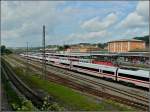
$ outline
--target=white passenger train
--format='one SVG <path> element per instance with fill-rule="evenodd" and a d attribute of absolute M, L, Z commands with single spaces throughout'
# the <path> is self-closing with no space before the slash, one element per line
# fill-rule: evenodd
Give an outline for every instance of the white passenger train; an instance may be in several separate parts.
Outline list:
<path fill-rule="evenodd" d="M 78 61 L 71 61 L 66 58 L 53 58 L 47 57 L 46 60 L 48 64 L 52 64 L 52 65 L 60 67 L 65 68 L 76 71 L 84 73 L 95 76 L 100 77 L 109 78 L 115 81 L 121 81 L 134 84 L 138 86 L 145 87 L 145 88 L 149 88 L 149 83 L 150 85 L 149 78 L 149 71 L 141 70 L 136 70 L 138 69 L 133 70 L 122 68 L 115 67 L 103 65 L 96 64 L 84 62 Z M 42 56 L 30 55 L 28 55 L 28 59 L 29 58 L 36 61 L 42 61 Z M 26 57 L 26 55 L 21 54 L 21 56 Z"/>

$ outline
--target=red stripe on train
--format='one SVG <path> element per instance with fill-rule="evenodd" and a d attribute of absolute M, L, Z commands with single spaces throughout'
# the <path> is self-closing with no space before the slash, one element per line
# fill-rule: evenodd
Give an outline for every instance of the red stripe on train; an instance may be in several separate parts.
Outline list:
<path fill-rule="evenodd" d="M 132 81 L 144 83 L 149 84 L 149 82 L 138 80 L 133 79 L 129 78 L 123 77 L 118 76 L 118 78 L 131 80 Z"/>

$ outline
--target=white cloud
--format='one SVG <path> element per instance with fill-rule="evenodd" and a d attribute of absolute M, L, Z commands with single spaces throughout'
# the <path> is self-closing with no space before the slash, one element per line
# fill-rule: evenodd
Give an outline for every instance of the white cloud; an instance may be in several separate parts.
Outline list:
<path fill-rule="evenodd" d="M 92 31 L 98 31 L 103 30 L 108 28 L 112 25 L 117 21 L 117 15 L 113 13 L 110 14 L 106 16 L 106 17 L 101 20 L 100 21 L 99 17 L 96 17 L 89 20 L 85 21 L 82 23 L 81 22 L 81 26 L 84 30 L 85 29 Z"/>
<path fill-rule="evenodd" d="M 106 31 L 107 30 L 102 30 L 104 31 L 95 32 L 91 32 L 81 33 L 83 34 L 79 33 L 73 33 L 67 37 L 67 39 L 65 41 L 73 44 L 74 43 L 89 42 L 93 42 L 91 43 L 95 42 L 93 43 L 103 42 L 107 42 L 105 41 L 110 39 L 105 37 L 110 37 L 111 33 Z"/>
<path fill-rule="evenodd" d="M 140 15 L 136 12 L 132 12 L 134 13 L 130 13 L 121 23 L 120 22 L 118 26 L 121 28 L 121 27 L 124 28 L 132 28 L 141 27 L 146 25 L 146 23 L 141 15 Z"/>
<path fill-rule="evenodd" d="M 130 13 L 128 16 L 117 25 L 117 28 L 128 28 L 126 29 L 130 28 L 143 27 L 149 26 L 148 25 L 149 11 L 149 1 L 139 1 L 138 5 L 137 6 L 135 11 Z"/>
<path fill-rule="evenodd" d="M 5 1 L 2 5 L 2 14 L 3 14 L 5 18 L 4 19 L 8 21 L 13 21 L 13 20 L 15 21 L 21 19 L 28 21 L 29 20 L 34 17 L 38 17 L 35 19 L 39 19 L 46 15 L 51 15 L 51 13 L 53 14 L 57 5 L 58 5 L 57 2 L 39 1 L 35 2 L 37 1 L 32 2 L 34 1 L 19 1 L 21 2 L 17 1 L 18 2 L 11 1 L 7 2 Z"/>
<path fill-rule="evenodd" d="M 139 1 L 139 2 L 136 8 L 137 13 L 142 16 L 147 20 L 148 20 L 149 14 L 149 1 Z"/>
<path fill-rule="evenodd" d="M 3 1 L 2 4 L 2 31 L 6 33 L 3 34 L 8 34 L 2 37 L 5 38 L 13 38 L 11 37 L 17 38 L 18 34 L 20 37 L 21 38 L 26 38 L 27 41 L 30 37 L 30 34 L 34 35 L 33 34 L 33 33 L 36 35 L 41 33 L 42 30 L 41 29 L 43 24 L 46 24 L 49 29 L 49 31 L 53 31 L 53 27 L 54 29 L 57 23 L 58 25 L 57 18 L 58 16 L 56 12 L 56 8 L 58 4 L 63 3 L 61 2 L 57 2 L 41 1 L 35 2 L 37 1 L 16 1 L 18 2 L 10 1 Z M 12 32 L 13 32 L 13 34 L 12 36 L 8 35 Z"/>
<path fill-rule="evenodd" d="M 41 44 L 42 30 L 42 25 L 44 24 L 46 25 L 47 43 L 50 44 L 60 44 L 60 41 L 64 41 L 68 39 L 72 40 L 72 42 L 78 41 L 79 42 L 97 42 L 98 40 L 105 41 L 115 37 L 117 35 L 120 37 L 123 35 L 137 34 L 136 32 L 144 32 L 145 29 L 135 31 L 131 30 L 126 32 L 129 26 L 133 28 L 137 26 L 140 27 L 145 26 L 147 18 L 148 18 L 147 9 L 149 8 L 146 3 L 141 1 L 137 6 L 135 11 L 129 14 L 127 18 L 121 22 L 122 26 L 127 28 L 121 33 L 123 34 L 119 34 L 121 29 L 114 29 L 114 26 L 117 21 L 119 17 L 122 17 L 121 12 L 122 12 L 121 8 L 126 8 L 127 5 L 118 2 L 112 4 L 120 4 L 118 9 L 118 5 L 112 5 L 103 5 L 107 7 L 105 9 L 100 1 L 98 5 L 99 8 L 95 7 L 95 5 L 89 7 L 88 5 L 82 4 L 78 7 L 67 5 L 69 3 L 63 4 L 65 2 L 59 1 L 60 2 L 44 1 L 2 1 L 2 10 L 1 23 L 2 33 L 1 31 L 3 41 L 13 43 L 13 45 L 20 42 L 32 41 L 33 43 L 37 41 Z M 124 6 L 120 7 L 121 4 Z M 20 45 L 21 47 L 21 42 Z"/>
<path fill-rule="evenodd" d="M 107 31 L 103 30 L 104 31 L 94 32 L 88 32 L 84 34 L 71 34 L 71 36 L 69 37 L 73 38 L 76 37 L 74 38 L 85 39 L 92 39 L 98 37 L 103 37 L 107 35 L 109 33 Z"/>
<path fill-rule="evenodd" d="M 18 33 L 15 32 L 17 31 L 12 30 L 14 31 L 11 30 L 9 31 L 1 31 L 1 38 L 4 39 L 8 39 L 13 38 L 14 39 L 19 37 Z"/>
<path fill-rule="evenodd" d="M 150 31 L 146 30 L 144 31 L 139 28 L 135 28 L 132 30 L 129 29 L 124 32 L 124 37 L 128 38 L 132 38 L 138 36 L 148 35 L 148 32 Z"/>

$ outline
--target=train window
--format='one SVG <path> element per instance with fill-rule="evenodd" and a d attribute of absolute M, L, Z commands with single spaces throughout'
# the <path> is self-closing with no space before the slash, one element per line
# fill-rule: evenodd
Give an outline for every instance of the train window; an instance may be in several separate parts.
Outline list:
<path fill-rule="evenodd" d="M 138 80 L 149 81 L 149 78 L 136 76 L 127 74 L 119 73 L 118 76 L 126 77 L 136 79 Z"/>
<path fill-rule="evenodd" d="M 103 73 L 113 74 L 114 76 L 114 72 L 108 71 L 103 70 Z"/>
<path fill-rule="evenodd" d="M 137 71 L 139 69 L 135 68 L 131 68 L 125 67 L 120 67 L 120 69 L 130 70 Z"/>
<path fill-rule="evenodd" d="M 92 68 L 80 66 L 76 65 L 72 65 L 75 67 L 82 68 L 82 69 L 86 69 L 94 71 L 99 72 L 99 69 Z"/>
<path fill-rule="evenodd" d="M 65 63 L 64 63 L 60 63 L 64 65 L 70 65 Z"/>

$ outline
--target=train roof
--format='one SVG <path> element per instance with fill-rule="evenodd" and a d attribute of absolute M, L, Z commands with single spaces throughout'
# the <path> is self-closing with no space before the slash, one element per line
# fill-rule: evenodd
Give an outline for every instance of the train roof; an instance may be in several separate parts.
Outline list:
<path fill-rule="evenodd" d="M 90 56 L 90 54 L 88 53 L 66 53 L 64 54 L 55 54 L 53 55 L 60 56 Z"/>
<path fill-rule="evenodd" d="M 125 53 L 119 53 L 118 56 L 132 56 L 145 57 L 149 57 L 150 53 L 148 52 L 129 52 Z"/>
<path fill-rule="evenodd" d="M 111 67 L 109 66 L 96 64 L 90 63 L 76 62 L 73 63 L 75 64 L 88 67 L 91 68 L 99 69 L 111 71 L 114 71 L 118 68 L 116 67 Z"/>

